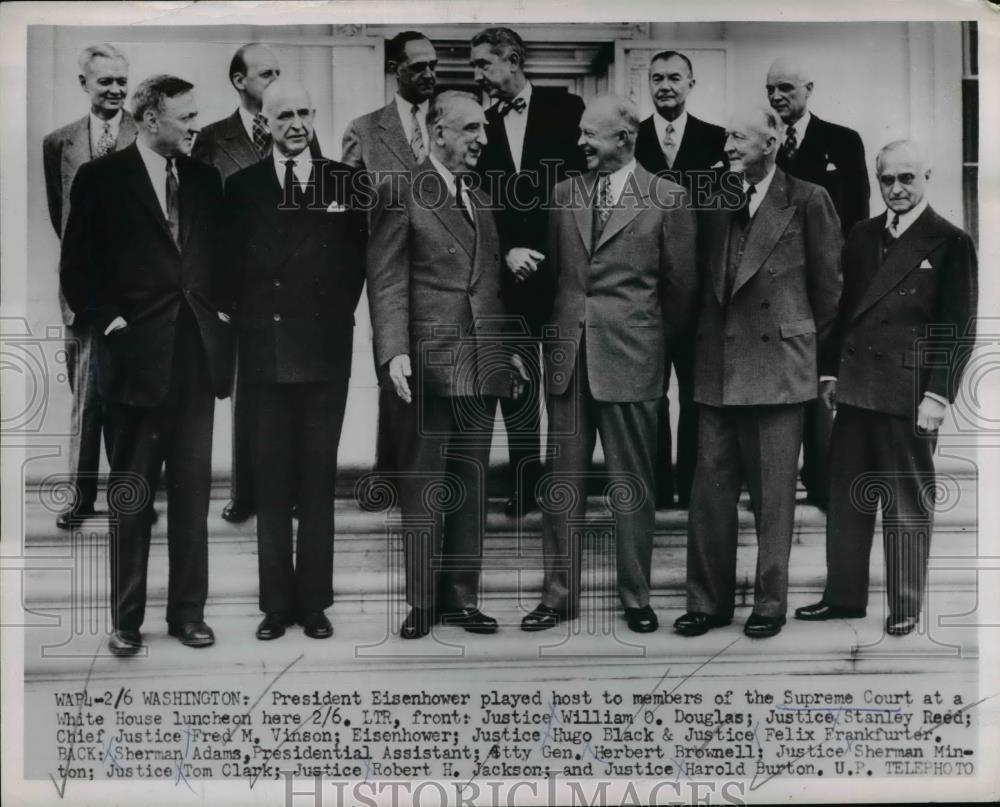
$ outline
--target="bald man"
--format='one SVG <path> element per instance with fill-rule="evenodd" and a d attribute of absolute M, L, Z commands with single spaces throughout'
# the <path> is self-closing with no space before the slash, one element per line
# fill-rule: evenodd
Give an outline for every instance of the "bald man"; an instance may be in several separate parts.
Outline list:
<path fill-rule="evenodd" d="M 932 169 L 922 148 L 910 141 L 895 141 L 883 147 L 876 159 L 876 176 L 887 211 L 854 227 L 843 250 L 844 292 L 839 314 L 824 405 L 838 410 L 833 429 L 831 504 L 827 524 L 827 582 L 822 601 L 796 610 L 796 618 L 808 621 L 864 617 L 868 600 L 869 562 L 877 508 L 881 505 L 888 602 L 886 633 L 896 636 L 908 635 L 917 626 L 922 605 L 933 516 L 935 477 L 933 458 L 937 433 L 960 384 L 972 337 L 978 290 L 976 250 L 970 237 L 935 213 L 925 196 Z"/>
<path fill-rule="evenodd" d="M 628 628 L 641 634 L 657 630 L 658 619 L 650 604 L 650 578 L 655 510 L 654 467 L 657 416 L 664 383 L 665 361 L 673 335 L 692 315 L 696 283 L 695 250 L 696 224 L 686 191 L 680 185 L 652 174 L 636 162 L 634 152 L 639 123 L 636 105 L 623 97 L 608 95 L 593 99 L 582 116 L 579 139 L 589 172 L 556 184 L 549 224 L 548 254 L 557 283 L 553 312 L 545 329 L 545 368 L 549 418 L 548 484 L 572 489 L 570 509 L 543 505 L 544 580 L 541 603 L 522 620 L 522 630 L 546 630 L 578 615 L 581 571 L 580 525 L 585 516 L 588 478 L 597 433 L 601 436 L 608 476 L 629 486 L 628 505 L 615 511 L 617 584 Z"/>
<path fill-rule="evenodd" d="M 256 487 L 260 606 L 265 615 L 257 630 L 257 639 L 268 640 L 280 637 L 287 626 L 297 621 L 310 638 L 327 638 L 333 629 L 324 611 L 332 602 L 334 499 L 338 450 L 351 366 L 354 311 L 363 286 L 367 217 L 356 196 L 356 171 L 343 164 L 311 156 L 308 147 L 313 135 L 314 110 L 307 91 L 297 83 L 281 78 L 264 89 L 262 109 L 273 146 L 266 159 L 229 177 L 225 192 L 230 286 L 238 344 L 238 368 L 253 441 L 250 446 Z M 292 549 L 292 502 L 298 505 L 299 522 L 294 560 Z"/>
<path fill-rule="evenodd" d="M 270 155 L 272 147 L 270 130 L 261 110 L 264 90 L 281 75 L 277 57 L 271 48 L 261 42 L 242 45 L 233 55 L 229 68 L 229 80 L 239 96 L 239 107 L 230 116 L 205 126 L 199 134 L 191 156 L 217 168 L 224 181 L 238 171 L 256 163 Z M 240 391 L 242 385 L 237 371 L 232 398 L 233 416 L 231 498 L 222 511 L 222 518 L 237 524 L 252 517 L 255 511 L 254 486 L 249 444 L 252 437 Z M 320 147 L 314 136 L 309 146 L 313 158 L 321 158 Z"/>
<path fill-rule="evenodd" d="M 808 104 L 815 83 L 802 65 L 788 58 L 779 58 L 770 66 L 766 81 L 766 91 L 770 105 L 781 118 L 783 128 L 781 145 L 777 157 L 777 166 L 791 176 L 820 185 L 829 194 L 839 219 L 841 231 L 845 237 L 857 222 L 868 217 L 870 188 L 862 140 L 856 131 L 821 119 L 809 111 Z M 807 494 L 807 502 L 826 510 L 829 493 L 829 455 L 832 416 L 815 401 L 806 405 L 803 433 L 803 464 L 800 477 Z"/>

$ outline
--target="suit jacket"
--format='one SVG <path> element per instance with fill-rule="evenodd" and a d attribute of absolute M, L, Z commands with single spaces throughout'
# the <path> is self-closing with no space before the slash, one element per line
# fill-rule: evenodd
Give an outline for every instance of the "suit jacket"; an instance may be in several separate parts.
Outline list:
<path fill-rule="evenodd" d="M 136 145 L 81 166 L 72 188 L 70 213 L 62 243 L 60 277 L 67 301 L 74 312 L 93 321 L 102 333 L 114 318 L 123 316 L 128 326 L 98 339 L 98 388 L 105 400 L 137 406 L 157 406 L 165 400 L 170 388 L 178 316 L 183 305 L 189 308 L 197 323 L 216 395 L 226 397 L 230 386 L 232 339 L 229 325 L 220 321 L 217 312 L 223 309 L 219 253 L 222 189 L 217 171 L 187 157 L 177 158 L 180 211 L 180 247 L 175 243 Z"/>
<path fill-rule="evenodd" d="M 582 151 L 577 144 L 584 103 L 578 96 L 548 87 L 533 86 L 530 103 L 525 112 L 527 116 L 520 172 L 515 171 L 515 164 L 498 103 L 486 111 L 486 145 L 477 167 L 483 186 L 497 208 L 497 222 L 504 253 L 514 247 L 528 247 L 547 254 L 548 226 L 547 204 L 556 183 L 565 179 L 570 171 L 584 172 L 586 166 Z M 532 324 L 539 324 L 548 315 L 556 288 L 551 260 L 542 263 L 537 273 L 521 283 L 516 283 L 504 264 L 500 286 L 511 312 L 527 317 Z"/>
<path fill-rule="evenodd" d="M 581 340 L 586 333 L 586 357 L 591 395 L 598 401 L 627 402 L 654 400 L 663 395 L 665 355 L 672 331 L 680 329 L 692 314 L 696 286 L 695 217 L 682 186 L 653 175 L 638 165 L 604 227 L 595 249 L 591 251 L 593 211 L 589 201 L 595 194 L 596 173 L 570 178 L 556 186 L 550 228 L 548 254 L 557 277 L 557 289 L 550 323 L 552 336 L 545 339 L 545 370 L 548 391 L 557 395 L 565 393 L 573 373 Z M 662 204 L 673 197 L 679 204 Z"/>
<path fill-rule="evenodd" d="M 707 211 L 702 218 L 706 261 L 706 277 L 696 332 L 695 401 L 712 406 L 791 404 L 814 399 L 817 394 L 819 356 L 824 357 L 829 348 L 842 286 L 838 257 L 842 243 L 839 224 L 830 198 L 821 187 L 794 178 L 776 169 L 770 186 L 752 220 L 729 300 L 725 298 L 728 244 L 732 212 L 724 209 Z"/>
<path fill-rule="evenodd" d="M 839 218 L 842 232 L 845 237 L 857 222 L 869 216 L 870 187 L 862 139 L 855 130 L 825 121 L 813 114 L 793 160 L 789 162 L 780 148 L 777 160 L 778 167 L 794 177 L 820 185 L 828 192 Z"/>
<path fill-rule="evenodd" d="M 705 122 L 689 114 L 683 137 L 676 153 L 673 167 L 669 169 L 651 116 L 641 122 L 637 135 L 635 155 L 638 162 L 651 173 L 666 173 L 667 177 L 684 185 L 695 204 L 699 209 L 701 200 L 711 193 L 717 177 L 729 167 L 724 150 L 726 136 L 724 128 Z M 708 172 L 714 166 L 716 170 L 713 175 L 706 174 L 708 180 L 695 180 L 692 172 Z"/>
<path fill-rule="evenodd" d="M 62 237 L 69 214 L 69 202 L 72 183 L 80 166 L 92 159 L 92 148 L 88 115 L 50 133 L 43 139 L 43 164 L 49 213 L 52 224 L 57 236 Z M 134 142 L 137 132 L 135 121 L 127 111 L 123 110 L 115 147 L 118 152 Z M 66 325 L 74 325 L 75 317 L 60 288 L 59 297 L 63 320 Z"/>
<path fill-rule="evenodd" d="M 953 402 L 973 340 L 978 291 L 976 250 L 970 237 L 928 207 L 891 247 L 884 262 L 881 257 L 881 234 L 886 225 L 886 213 L 860 223 L 851 231 L 843 251 L 844 293 L 838 320 L 830 375 L 838 376 L 837 402 L 884 413 L 912 417 L 925 392 L 932 392 Z"/>
<path fill-rule="evenodd" d="M 239 375 L 246 383 L 287 383 L 344 380 L 351 375 L 353 316 L 365 278 L 366 213 L 355 204 L 354 171 L 340 163 L 322 159 L 313 162 L 313 187 L 297 207 L 288 208 L 272 159 L 257 163 L 231 176 L 225 186 L 230 295 L 234 303 L 238 339 Z"/>
<path fill-rule="evenodd" d="M 375 356 L 384 387 L 389 388 L 385 365 L 398 354 L 410 355 L 418 390 L 440 396 L 509 395 L 509 373 L 496 371 L 498 341 L 510 330 L 499 294 L 500 244 L 487 197 L 477 190 L 470 193 L 475 209 L 476 228 L 469 223 L 448 192 L 442 177 L 426 159 L 412 177 L 385 180 L 379 187 L 377 204 L 372 216 L 367 261 L 368 294 L 374 330 Z"/>
<path fill-rule="evenodd" d="M 341 162 L 353 167 L 372 173 L 376 186 L 382 177 L 378 174 L 390 171 L 412 172 L 418 167 L 402 125 L 394 98 L 386 106 L 351 121 L 343 135 Z"/>
<path fill-rule="evenodd" d="M 216 168 L 224 181 L 238 171 L 260 161 L 256 148 L 247 134 L 237 109 L 229 116 L 202 128 L 197 137 L 192 152 L 192 157 Z M 309 144 L 310 155 L 315 159 L 323 156 L 315 134 Z"/>

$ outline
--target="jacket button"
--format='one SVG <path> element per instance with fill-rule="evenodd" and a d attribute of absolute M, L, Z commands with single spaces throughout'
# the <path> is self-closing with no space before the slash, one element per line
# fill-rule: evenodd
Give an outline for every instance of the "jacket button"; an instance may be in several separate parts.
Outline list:
<path fill-rule="evenodd" d="M 905 296 L 907 293 L 906 289 L 901 288 L 898 293 L 899 293 L 900 296 Z"/>
<path fill-rule="evenodd" d="M 770 338 L 768 334 L 763 334 L 760 339 L 764 342 L 768 342 Z"/>
<path fill-rule="evenodd" d="M 761 304 L 761 308 L 766 309 L 768 309 L 770 305 L 768 301 L 763 301 Z"/>
<path fill-rule="evenodd" d="M 273 316 L 273 320 L 276 322 L 280 322 L 281 318 L 281 315 L 277 313 L 276 312 Z"/>
<path fill-rule="evenodd" d="M 273 284 L 275 288 L 279 288 L 281 285 L 281 281 L 277 279 L 273 280 Z"/>
<path fill-rule="evenodd" d="M 457 250 L 453 247 L 449 247 L 448 250 L 449 254 L 454 254 L 456 251 Z"/>

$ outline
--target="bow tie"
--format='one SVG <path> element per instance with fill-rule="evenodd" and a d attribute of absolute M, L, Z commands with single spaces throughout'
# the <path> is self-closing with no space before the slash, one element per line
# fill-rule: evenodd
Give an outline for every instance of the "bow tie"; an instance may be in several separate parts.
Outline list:
<path fill-rule="evenodd" d="M 498 112 L 500 117 L 503 118 L 507 116 L 512 110 L 522 114 L 526 108 L 527 104 L 526 100 L 522 97 L 519 97 L 514 100 L 507 102 L 502 102 L 499 106 Z"/>

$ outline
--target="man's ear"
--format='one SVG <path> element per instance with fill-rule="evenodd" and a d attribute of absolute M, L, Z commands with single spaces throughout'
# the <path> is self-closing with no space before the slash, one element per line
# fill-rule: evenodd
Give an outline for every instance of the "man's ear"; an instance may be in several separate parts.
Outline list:
<path fill-rule="evenodd" d="M 86 91 L 86 76 L 82 73 L 78 75 L 78 78 L 81 88 Z"/>
<path fill-rule="evenodd" d="M 245 89 L 245 75 L 237 72 L 232 75 L 230 80 L 235 89 L 239 92 L 243 92 Z"/>

